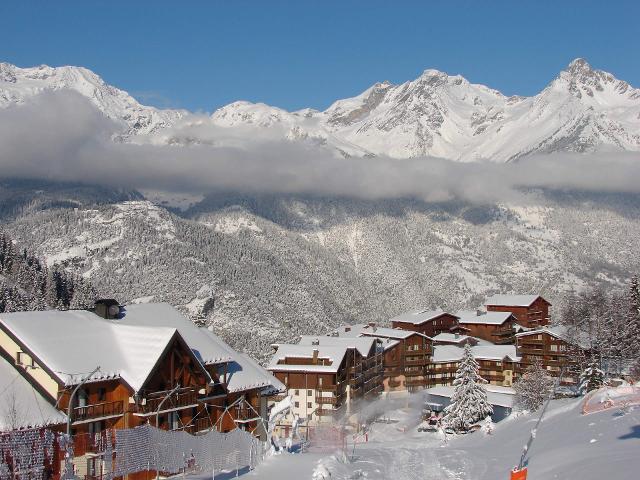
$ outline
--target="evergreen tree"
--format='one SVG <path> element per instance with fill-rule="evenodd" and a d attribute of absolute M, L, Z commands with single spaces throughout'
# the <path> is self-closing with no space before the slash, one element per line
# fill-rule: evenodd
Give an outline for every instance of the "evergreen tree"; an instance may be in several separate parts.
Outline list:
<path fill-rule="evenodd" d="M 445 424 L 456 430 L 468 430 L 472 424 L 484 419 L 493 413 L 493 408 L 487 399 L 487 394 L 484 386 L 486 382 L 479 374 L 479 366 L 472 354 L 470 345 L 466 344 L 453 384 L 454 390 L 450 405 L 445 409 Z"/>
<path fill-rule="evenodd" d="M 526 369 L 522 377 L 513 385 L 516 392 L 516 404 L 520 410 L 536 411 L 544 402 L 547 397 L 552 393 L 554 385 L 554 380 L 542 366 L 537 360 Z"/>
<path fill-rule="evenodd" d="M 594 358 L 589 364 L 587 368 L 583 371 L 580 377 L 580 388 L 581 392 L 586 393 L 597 389 L 602 387 L 604 383 L 604 373 L 599 367 L 598 361 Z"/>

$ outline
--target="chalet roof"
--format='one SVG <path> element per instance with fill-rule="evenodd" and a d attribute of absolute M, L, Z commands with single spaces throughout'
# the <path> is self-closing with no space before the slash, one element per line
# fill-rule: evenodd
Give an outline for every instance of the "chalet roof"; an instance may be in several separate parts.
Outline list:
<path fill-rule="evenodd" d="M 276 344 L 277 350 L 272 357 L 267 369 L 273 371 L 302 371 L 325 372 L 333 373 L 337 372 L 349 348 L 344 345 L 308 345 Z M 332 365 L 310 365 L 304 364 L 300 365 L 290 364 L 278 364 L 285 359 L 300 358 L 313 358 L 314 354 L 314 350 L 318 350 L 318 359 L 328 359 Z"/>
<path fill-rule="evenodd" d="M 557 325 L 553 326 L 544 326 L 532 329 L 527 329 L 527 330 L 516 334 L 515 336 L 519 338 L 531 335 L 542 334 L 546 333 L 554 337 L 571 344 L 574 344 L 582 348 L 590 348 L 590 344 L 585 335 L 577 332 L 574 335 L 568 328 L 561 325 Z"/>
<path fill-rule="evenodd" d="M 488 360 L 501 361 L 507 357 L 513 361 L 519 361 L 521 357 L 517 356 L 515 345 L 477 345 L 470 348 L 475 360 Z M 433 350 L 432 363 L 439 363 L 458 362 L 462 357 L 464 352 L 464 348 L 454 345 L 436 345 Z"/>
<path fill-rule="evenodd" d="M 441 342 L 450 343 L 461 344 L 471 339 L 472 342 L 480 340 L 474 337 L 466 335 L 459 335 L 448 333 L 440 333 L 432 338 L 434 342 Z"/>
<path fill-rule="evenodd" d="M 363 357 L 367 358 L 372 350 L 375 355 L 375 345 L 376 339 L 372 337 L 345 337 L 323 336 L 302 336 L 298 343 L 299 345 L 310 346 L 335 346 L 356 349 Z"/>
<path fill-rule="evenodd" d="M 500 387 L 500 389 L 496 389 L 494 385 L 485 385 L 487 392 L 487 399 L 491 405 L 504 407 L 507 408 L 512 408 L 515 400 L 515 390 L 508 387 Z M 425 390 L 426 394 L 450 399 L 456 387 L 452 386 L 436 386 Z"/>
<path fill-rule="evenodd" d="M 538 298 L 543 298 L 539 295 L 520 295 L 498 294 L 490 297 L 485 301 L 485 305 L 494 306 L 508 306 L 527 307 L 534 303 Z"/>
<path fill-rule="evenodd" d="M 227 362 L 233 359 L 235 352 L 221 340 L 213 341 L 206 333 L 178 311 L 167 303 L 144 303 L 128 305 L 122 309 L 123 314 L 120 319 L 112 320 L 121 325 L 131 325 L 152 327 L 156 328 L 161 327 L 176 329 L 203 364 L 207 365 Z"/>
<path fill-rule="evenodd" d="M 88 311 L 65 311 L 51 310 L 0 314 L 0 325 L 8 331 L 29 352 L 33 354 L 37 363 L 48 370 L 62 383 L 71 385 L 76 383 L 98 365 L 101 369 L 88 380 L 93 381 L 114 378 L 121 378 L 136 392 L 141 388 L 172 339 L 180 333 L 174 328 L 155 328 L 122 324 L 102 318 Z"/>
<path fill-rule="evenodd" d="M 15 418 L 9 418 L 5 411 L 0 416 L 0 431 L 22 428 L 40 427 L 50 425 L 62 424 L 66 422 L 66 415 L 59 411 L 37 391 L 30 384 L 12 364 L 0 356 L 0 404 L 7 408 L 15 404 Z"/>
<path fill-rule="evenodd" d="M 365 325 L 361 332 L 362 335 L 369 335 L 378 337 L 382 337 L 400 340 L 408 338 L 415 335 L 429 339 L 431 338 L 421 333 L 408 330 L 390 328 L 382 327 L 370 327 L 369 325 Z"/>
<path fill-rule="evenodd" d="M 215 346 L 219 351 L 223 352 L 232 359 L 227 366 L 229 377 L 227 384 L 227 388 L 229 392 L 236 392 L 249 390 L 258 388 L 269 391 L 278 392 L 287 389 L 282 383 L 269 372 L 248 356 L 235 351 L 209 329 L 204 327 L 200 329 Z"/>
<path fill-rule="evenodd" d="M 448 313 L 441 309 L 435 310 L 419 309 L 415 309 L 403 313 L 395 317 L 394 317 L 389 321 L 394 322 L 398 322 L 411 323 L 417 325 L 436 319 L 443 315 L 448 314 Z"/>
<path fill-rule="evenodd" d="M 514 315 L 510 312 L 495 312 L 489 311 L 480 313 L 476 311 L 461 311 L 456 314 L 459 318 L 459 324 L 473 324 L 496 325 L 501 325 L 505 322 Z"/>

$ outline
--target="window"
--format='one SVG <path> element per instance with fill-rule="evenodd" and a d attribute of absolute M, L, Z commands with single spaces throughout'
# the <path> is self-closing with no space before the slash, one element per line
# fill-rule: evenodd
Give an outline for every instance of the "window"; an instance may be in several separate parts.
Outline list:
<path fill-rule="evenodd" d="M 296 408 L 300 408 L 298 407 L 300 406 L 298 401 L 297 400 L 294 404 Z"/>
<path fill-rule="evenodd" d="M 550 350 L 553 352 L 557 352 L 558 350 L 558 345 L 552 345 L 554 344 L 550 345 Z"/>
<path fill-rule="evenodd" d="M 294 395 L 298 396 L 299 394 L 299 390 L 297 389 L 295 390 L 294 391 Z"/>
<path fill-rule="evenodd" d="M 313 391 L 311 390 L 307 390 L 307 396 L 311 396 L 313 395 Z"/>
<path fill-rule="evenodd" d="M 318 385 L 321 386 L 323 385 L 323 379 L 324 378 L 320 377 L 318 379 Z"/>
<path fill-rule="evenodd" d="M 307 402 L 307 408 L 311 409 L 312 408 L 312 404 L 311 402 Z"/>
<path fill-rule="evenodd" d="M 98 388 L 98 401 L 102 402 L 106 400 L 106 388 L 102 387 L 100 388 Z"/>

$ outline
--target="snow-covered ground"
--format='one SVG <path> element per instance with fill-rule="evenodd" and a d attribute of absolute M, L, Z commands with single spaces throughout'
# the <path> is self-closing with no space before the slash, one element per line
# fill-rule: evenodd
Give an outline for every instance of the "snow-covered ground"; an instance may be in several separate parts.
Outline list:
<path fill-rule="evenodd" d="M 498 424 L 491 435 L 478 432 L 445 440 L 436 433 L 417 432 L 418 418 L 415 408 L 393 410 L 388 415 L 390 423 L 374 423 L 367 441 L 359 440 L 354 449 L 351 436 L 345 458 L 343 454 L 324 455 L 309 453 L 284 454 L 271 457 L 253 471 L 247 472 L 242 476 L 264 480 L 299 479 L 349 479 L 496 480 L 509 478 L 509 469 L 517 463 L 523 448 L 537 419 L 537 415 L 523 415 L 509 418 Z M 613 410 L 587 415 L 581 415 L 581 399 L 553 401 L 537 433 L 537 437 L 530 451 L 528 480 L 562 479 L 567 480 L 628 480 L 640 478 L 640 408 L 631 408 L 626 411 Z"/>

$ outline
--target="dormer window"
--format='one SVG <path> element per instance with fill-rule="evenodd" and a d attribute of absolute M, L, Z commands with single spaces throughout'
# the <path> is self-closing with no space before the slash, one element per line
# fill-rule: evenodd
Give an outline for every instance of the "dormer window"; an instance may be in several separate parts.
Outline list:
<path fill-rule="evenodd" d="M 18 351 L 16 357 L 16 365 L 24 367 L 34 368 L 36 367 L 35 363 L 33 359 L 28 353 L 20 351 Z"/>

